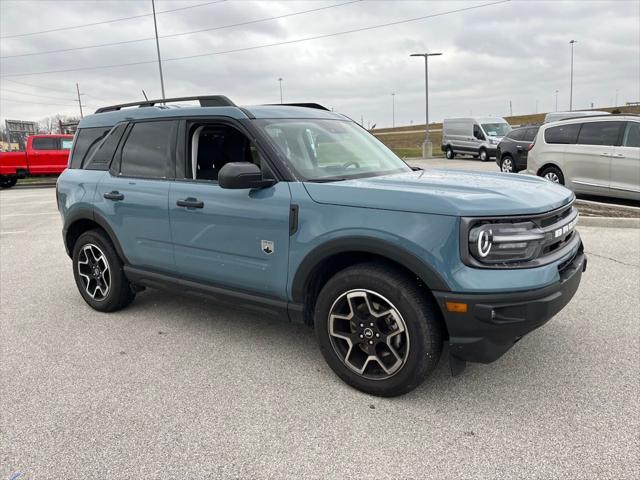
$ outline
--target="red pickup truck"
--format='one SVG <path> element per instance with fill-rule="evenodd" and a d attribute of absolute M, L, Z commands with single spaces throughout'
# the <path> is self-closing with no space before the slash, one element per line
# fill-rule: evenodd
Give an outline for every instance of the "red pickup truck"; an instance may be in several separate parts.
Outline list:
<path fill-rule="evenodd" d="M 6 152 L 0 152 L 0 188 L 9 188 L 15 185 L 18 179 L 31 175 L 59 175 L 67 166 L 69 153 L 73 140 L 73 135 L 53 134 L 49 135 L 32 135 L 27 138 L 26 151 Z"/>

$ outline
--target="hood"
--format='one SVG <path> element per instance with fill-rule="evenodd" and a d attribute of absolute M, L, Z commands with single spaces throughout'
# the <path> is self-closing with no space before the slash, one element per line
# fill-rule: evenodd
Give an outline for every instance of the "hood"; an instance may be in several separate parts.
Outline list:
<path fill-rule="evenodd" d="M 561 186 L 538 177 L 518 174 L 490 173 L 440 169 L 430 169 L 391 175 L 324 183 L 304 182 L 311 199 L 319 203 L 412 212 L 461 216 L 490 216 L 532 214 L 543 213 L 563 206 L 574 198 L 573 192 Z"/>

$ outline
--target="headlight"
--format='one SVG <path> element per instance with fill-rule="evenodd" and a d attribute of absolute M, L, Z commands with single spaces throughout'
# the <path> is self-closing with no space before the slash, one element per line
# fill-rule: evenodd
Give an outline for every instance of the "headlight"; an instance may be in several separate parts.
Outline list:
<path fill-rule="evenodd" d="M 500 142 L 498 140 L 493 138 L 489 138 L 489 143 L 494 144 L 492 145 L 496 145 Z"/>
<path fill-rule="evenodd" d="M 538 255 L 546 235 L 531 222 L 523 222 L 521 223 L 492 223 L 476 226 L 469 231 L 469 250 L 476 260 L 486 264 L 520 262 L 531 260 Z"/>
<path fill-rule="evenodd" d="M 578 217 L 576 208 L 568 207 L 558 211 L 520 219 L 496 218 L 461 218 L 461 253 L 463 262 L 470 266 L 490 268 L 516 268 L 541 264 L 555 254 L 560 254 L 564 246 L 571 241 Z"/>

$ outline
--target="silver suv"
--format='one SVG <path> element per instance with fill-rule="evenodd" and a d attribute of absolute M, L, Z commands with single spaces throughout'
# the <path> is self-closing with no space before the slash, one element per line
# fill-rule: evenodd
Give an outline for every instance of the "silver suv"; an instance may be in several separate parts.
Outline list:
<path fill-rule="evenodd" d="M 640 201 L 640 115 L 609 115 L 569 119 L 542 125 L 528 156 L 527 173 L 544 177 L 553 182 L 563 184 L 577 193 L 608 196 Z"/>

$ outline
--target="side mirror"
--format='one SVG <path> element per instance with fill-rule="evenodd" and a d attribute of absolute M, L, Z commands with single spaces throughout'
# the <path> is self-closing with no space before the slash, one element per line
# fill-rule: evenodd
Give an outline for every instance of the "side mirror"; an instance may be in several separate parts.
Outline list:
<path fill-rule="evenodd" d="M 269 179 L 263 179 L 262 172 L 258 166 L 249 162 L 231 162 L 224 165 L 220 170 L 218 176 L 218 182 L 221 188 L 232 189 L 254 189 L 267 187 L 273 185 L 276 181 Z"/>

